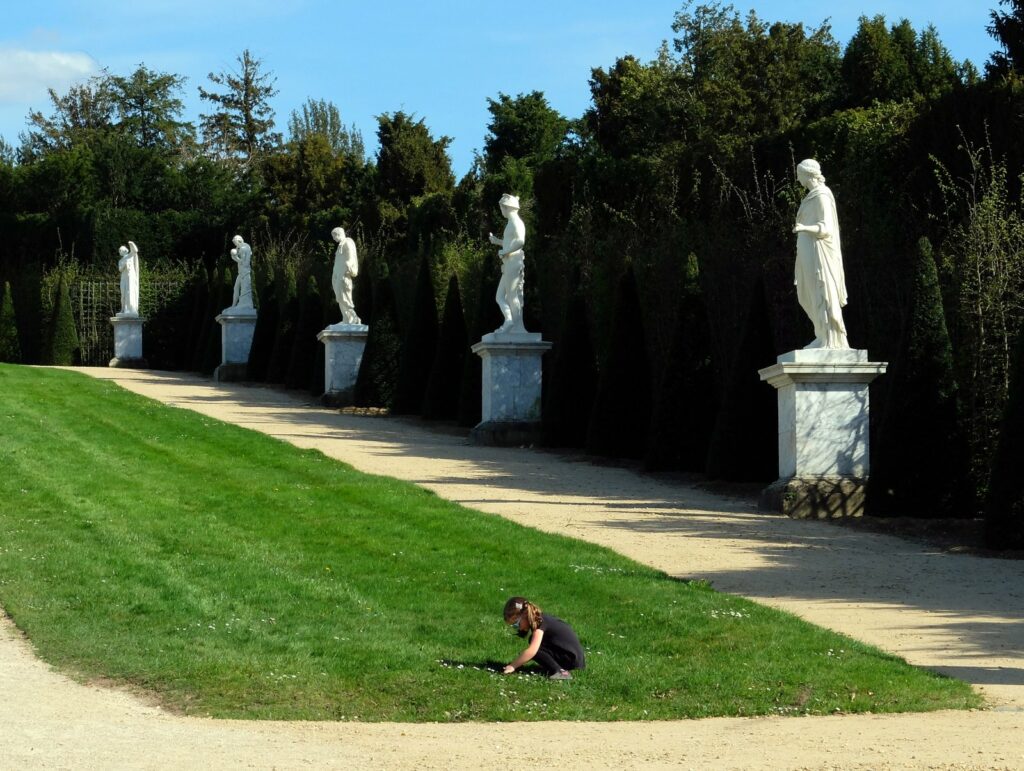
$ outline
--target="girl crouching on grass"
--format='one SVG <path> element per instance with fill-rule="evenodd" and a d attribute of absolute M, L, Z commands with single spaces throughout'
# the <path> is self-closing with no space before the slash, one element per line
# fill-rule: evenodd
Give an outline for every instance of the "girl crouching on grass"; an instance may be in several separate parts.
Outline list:
<path fill-rule="evenodd" d="M 516 626 L 519 637 L 530 637 L 530 643 L 514 661 L 504 667 L 503 674 L 510 674 L 531 660 L 536 662 L 549 678 L 557 680 L 572 679 L 569 670 L 585 668 L 585 655 L 577 635 L 569 624 L 554 616 L 543 613 L 539 607 L 522 597 L 511 597 L 504 606 L 504 622 Z"/>

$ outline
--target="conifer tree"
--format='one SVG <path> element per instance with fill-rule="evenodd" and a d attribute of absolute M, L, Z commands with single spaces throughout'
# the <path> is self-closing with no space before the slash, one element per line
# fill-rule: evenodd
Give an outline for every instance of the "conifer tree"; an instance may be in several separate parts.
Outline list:
<path fill-rule="evenodd" d="M 986 540 L 989 546 L 996 549 L 1024 549 L 1024 474 L 1020 473 L 1024 465 L 1024 333 L 1019 333 L 1016 348 L 1013 370 L 1011 374 L 1010 389 L 1002 421 L 999 441 L 994 458 L 985 510 L 986 530 Z"/>
<path fill-rule="evenodd" d="M 9 282 L 5 281 L 3 294 L 0 298 L 0 362 L 9 363 L 21 363 L 21 353 L 11 288 Z"/>
<path fill-rule="evenodd" d="M 480 341 L 484 334 L 491 332 L 499 326 L 503 320 L 494 298 L 495 289 L 500 281 L 497 261 L 487 259 L 480 268 L 476 307 L 468 337 L 468 343 L 470 347 Z M 471 351 L 464 358 L 460 389 L 458 416 L 458 425 L 465 427 L 476 426 L 482 420 L 482 359 Z"/>
<path fill-rule="evenodd" d="M 419 270 L 410 327 L 403 337 L 400 368 L 392 408 L 394 414 L 419 414 L 422 408 L 425 391 L 437 346 L 438 330 L 437 310 L 429 261 L 424 257 Z"/>
<path fill-rule="evenodd" d="M 937 269 L 930 242 L 923 237 L 919 242 L 913 268 L 909 313 L 898 356 L 890 370 L 889 396 L 879 441 L 873 447 L 870 487 L 870 511 L 874 514 L 897 516 L 940 517 L 966 516 L 964 494 L 968 468 L 966 443 L 959 427 L 958 390 L 954 375 L 953 353 L 947 329 Z"/>
<path fill-rule="evenodd" d="M 191 317 L 189 323 L 187 338 L 183 345 L 182 358 L 182 368 L 193 371 L 198 371 L 200 367 L 199 352 L 202 348 L 202 339 L 208 333 L 207 314 L 210 304 L 210 290 L 212 279 L 205 267 L 200 267 L 195 277 L 195 284 L 193 288 Z"/>
<path fill-rule="evenodd" d="M 323 347 L 316 335 L 323 329 L 323 304 L 315 276 L 309 275 L 304 290 L 299 300 L 299 309 L 285 383 L 288 388 L 310 389 L 317 348 Z"/>
<path fill-rule="evenodd" d="M 598 379 L 597 359 L 593 346 L 588 304 L 585 291 L 581 285 L 580 273 L 577 269 L 572 282 L 573 289 L 562 322 L 561 330 L 552 354 L 551 366 L 544 379 L 545 390 L 542 420 L 545 445 L 557 447 L 582 447 L 586 444 L 590 418 L 593 411 Z"/>
<path fill-rule="evenodd" d="M 658 388 L 649 445 L 643 462 L 647 470 L 671 470 L 704 471 L 718 403 L 718 396 L 711 354 L 708 317 L 699 280 L 696 256 L 691 254 L 688 261 L 676 327 L 666 368 Z"/>
<path fill-rule="evenodd" d="M 247 380 L 255 382 L 262 382 L 266 380 L 279 320 L 278 289 L 279 278 L 271 277 L 260 294 L 260 304 L 247 366 Z"/>
<path fill-rule="evenodd" d="M 639 458 L 644 454 L 651 419 L 652 397 L 651 376 L 641 309 L 634 271 L 631 265 L 619 282 L 612 320 L 611 338 L 606 362 L 601 372 L 591 418 L 586 447 L 588 453 L 610 457 Z"/>
<path fill-rule="evenodd" d="M 293 267 L 289 265 L 284 268 L 284 274 L 278 287 L 278 324 L 267 372 L 266 383 L 284 384 L 287 377 L 287 370 L 291 355 L 291 349 L 294 342 L 299 309 L 296 276 Z"/>
<path fill-rule="evenodd" d="M 733 481 L 772 482 L 778 475 L 778 448 L 777 395 L 774 388 L 759 379 L 758 370 L 775 363 L 776 356 L 771 323 L 766 300 L 763 276 L 759 275 L 755 284 L 742 338 L 731 369 L 711 438 L 706 469 L 710 477 Z"/>
<path fill-rule="evenodd" d="M 215 283 L 210 292 L 211 300 L 211 307 L 207 322 L 208 326 L 202 365 L 199 372 L 209 375 L 221 364 L 223 358 L 222 327 L 216 320 L 216 316 L 232 304 L 233 296 L 233 281 L 227 267 L 223 265 L 215 272 Z"/>
<path fill-rule="evenodd" d="M 75 325 L 69 290 L 65 276 L 61 273 L 58 282 L 55 299 L 48 327 L 46 359 L 46 363 L 52 365 L 72 365 L 80 363 L 80 344 Z"/>
<path fill-rule="evenodd" d="M 457 276 L 453 274 L 449 282 L 437 347 L 424 398 L 422 418 L 452 420 L 457 419 L 460 387 L 465 358 L 468 352 L 468 336 Z"/>
<path fill-rule="evenodd" d="M 385 276 L 374 282 L 373 319 L 369 326 L 369 332 L 354 390 L 354 403 L 361 407 L 389 407 L 393 399 L 400 363 L 401 343 L 394 297 L 390 277 Z"/>

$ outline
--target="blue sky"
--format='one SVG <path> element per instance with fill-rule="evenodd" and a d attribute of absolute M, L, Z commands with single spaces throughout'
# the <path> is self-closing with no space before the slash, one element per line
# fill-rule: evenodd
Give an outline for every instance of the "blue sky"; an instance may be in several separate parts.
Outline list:
<path fill-rule="evenodd" d="M 183 97 L 190 120 L 203 110 L 196 86 L 209 85 L 206 74 L 232 68 L 236 57 L 247 46 L 276 75 L 279 92 L 273 103 L 282 130 L 291 111 L 310 97 L 332 100 L 339 108 L 344 122 L 361 129 L 369 149 L 375 149 L 376 115 L 401 109 L 425 119 L 435 136 L 452 136 L 450 152 L 457 177 L 467 171 L 487 132 L 486 98 L 542 90 L 553 106 L 568 117 L 578 117 L 589 105 L 588 78 L 592 67 L 611 65 L 617 57 L 629 53 L 645 61 L 654 57 L 661 42 L 672 38 L 671 23 L 684 0 L 526 0 L 498 3 L 463 0 L 334 0 L 46 0 L 5 4 L 0 35 L 0 136 L 15 145 L 30 107 L 48 112 L 47 86 L 62 90 L 104 67 L 125 75 L 141 62 L 153 69 L 187 76 Z M 996 45 L 985 29 L 996 0 L 864 0 L 855 4 L 799 0 L 733 3 L 743 13 L 751 7 L 765 20 L 801 21 L 814 27 L 830 16 L 834 36 L 845 45 L 860 15 L 884 14 L 890 22 L 906 17 L 919 29 L 932 22 L 955 59 L 972 59 L 980 68 Z"/>

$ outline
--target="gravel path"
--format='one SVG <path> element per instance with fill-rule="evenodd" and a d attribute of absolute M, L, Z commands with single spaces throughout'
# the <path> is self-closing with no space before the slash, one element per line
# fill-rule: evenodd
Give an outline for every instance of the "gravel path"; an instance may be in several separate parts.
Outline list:
<path fill-rule="evenodd" d="M 576 457 L 526 450 L 469 446 L 462 436 L 424 429 L 412 421 L 338 414 L 273 389 L 222 384 L 180 373 L 84 369 L 91 376 L 115 381 L 135 392 L 325 452 L 362 470 L 414 481 L 449 499 L 535 527 L 599 543 L 675 576 L 706 579 L 720 590 L 740 594 L 881 647 L 912 662 L 972 682 L 989 702 L 991 710 L 908 715 L 733 719 L 646 723 L 459 724 L 455 725 L 280 723 L 208 720 L 173 716 L 130 693 L 75 683 L 42 664 L 8 621 L 0 619 L 0 768 L 31 767 L 115 768 L 260 767 L 478 768 L 500 766 L 586 768 L 672 767 L 885 769 L 890 768 L 1024 768 L 1024 563 L 947 553 L 896 538 L 758 513 L 747 500 L 726 498 L 613 466 L 598 466 Z"/>

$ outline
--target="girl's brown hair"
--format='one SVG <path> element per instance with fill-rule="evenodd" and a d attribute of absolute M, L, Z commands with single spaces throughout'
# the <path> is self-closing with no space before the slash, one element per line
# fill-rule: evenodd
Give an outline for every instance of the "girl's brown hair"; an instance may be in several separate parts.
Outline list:
<path fill-rule="evenodd" d="M 529 630 L 536 630 L 539 626 L 542 620 L 542 613 L 541 608 L 523 597 L 517 596 L 509 599 L 506 603 L 504 609 L 504 618 L 506 623 L 512 623 L 518 616 L 525 615 Z"/>

